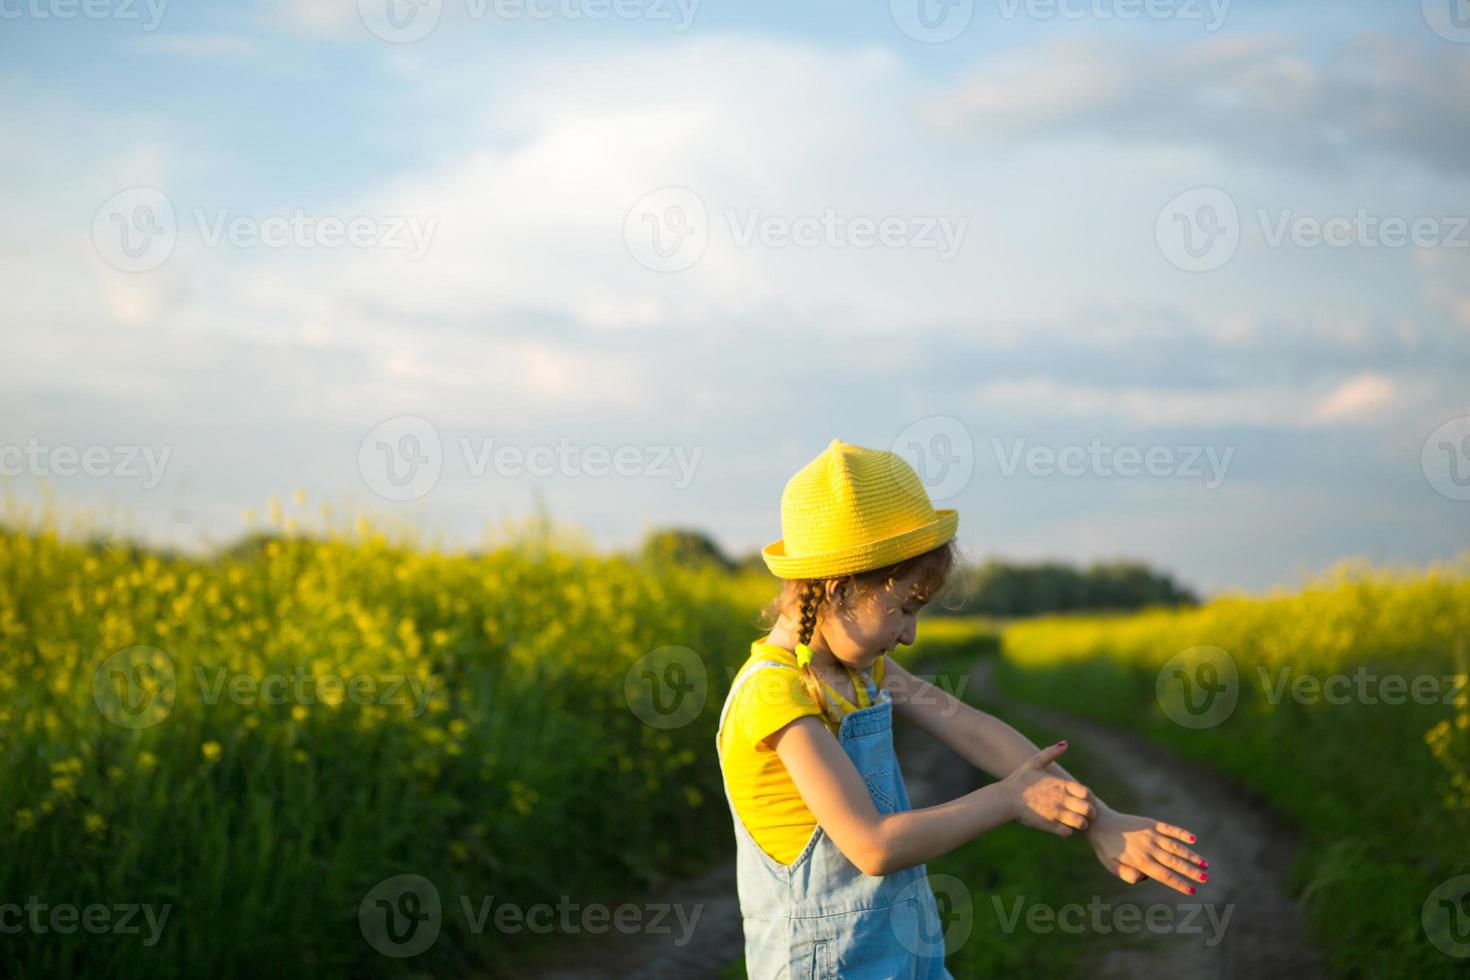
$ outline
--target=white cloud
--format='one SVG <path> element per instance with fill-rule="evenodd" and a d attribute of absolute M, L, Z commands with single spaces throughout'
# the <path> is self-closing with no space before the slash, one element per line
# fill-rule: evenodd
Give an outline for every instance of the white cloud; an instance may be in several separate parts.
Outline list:
<path fill-rule="evenodd" d="M 1470 331 L 1470 289 L 1465 284 L 1470 274 L 1470 263 L 1466 262 L 1463 252 L 1454 254 L 1445 249 L 1419 249 L 1413 254 L 1423 278 L 1422 292 L 1425 303 L 1432 308 L 1444 310 L 1459 328 Z"/>
<path fill-rule="evenodd" d="M 271 25 L 310 35 L 328 36 L 344 34 L 355 25 L 360 29 L 357 0 L 274 0 L 267 8 L 271 11 L 268 20 Z"/>
<path fill-rule="evenodd" d="M 410 216 L 438 221 L 427 255 L 415 262 L 393 249 L 205 249 L 183 214 L 178 250 L 160 270 L 134 277 L 102 268 L 74 215 L 66 250 L 39 233 L 33 259 L 8 275 L 9 305 L 51 325 L 56 344 L 11 345 L 21 392 L 41 382 L 133 398 L 139 412 L 194 391 L 208 395 L 200 418 L 313 416 L 313 427 L 424 409 L 462 420 L 673 420 L 684 427 L 728 421 L 732 404 L 758 404 L 771 413 L 817 406 L 920 415 L 938 392 L 976 392 L 975 408 L 1106 417 L 1137 425 L 1345 426 L 1397 406 L 1367 386 L 1332 388 L 1361 363 L 1327 373 L 1303 360 L 1323 350 L 1368 357 L 1377 320 L 1330 314 L 1272 323 L 1249 298 L 1189 311 L 1153 296 L 1155 264 L 1091 293 L 1073 240 L 1111 217 L 1102 212 L 1079 224 L 1052 177 L 1090 164 L 1091 158 L 960 152 L 914 122 L 929 88 L 888 53 L 727 37 L 581 56 L 553 63 L 511 59 L 486 66 L 439 65 L 428 51 L 395 54 L 396 120 L 406 141 L 459 119 L 463 142 L 353 198 L 299 200 L 314 216 Z M 949 266 L 914 251 L 736 248 L 723 229 L 691 270 L 668 275 L 639 267 L 623 238 L 623 216 L 638 197 L 669 183 L 698 188 L 716 222 L 726 207 L 797 217 L 830 204 L 863 216 L 954 211 L 974 217 L 974 239 Z M 106 188 L 169 181 L 171 172 L 197 175 L 210 158 L 181 142 L 119 139 L 115 152 L 90 164 L 82 201 Z M 1294 346 L 1268 384 L 1258 380 L 1260 363 L 1283 341 Z M 1072 359 L 1070 373 L 1032 372 L 1038 360 Z M 1144 183 L 1172 166 L 1154 158 Z M 273 398 L 260 398 L 261 374 L 268 374 Z M 1113 181 L 1127 168 L 1109 158 Z M 62 113 L 86 130 L 84 114 Z M 925 371 L 943 370 L 944 388 Z"/>
<path fill-rule="evenodd" d="M 1396 389 L 1392 380 L 1378 373 L 1364 373 L 1344 381 L 1315 403 L 1312 415 L 1318 421 L 1329 423 L 1360 420 L 1376 416 L 1393 401 Z"/>
<path fill-rule="evenodd" d="M 1246 426 L 1286 429 L 1344 425 L 1375 419 L 1394 402 L 1394 382 L 1379 374 L 1365 373 L 1329 387 L 1248 383 L 1195 390 L 1158 386 L 1067 383 L 1046 376 L 998 380 L 976 387 L 972 406 L 981 413 L 1000 410 L 1047 418 L 1104 419 L 1114 423 L 1143 426 L 1205 427 Z"/>
<path fill-rule="evenodd" d="M 1465 174 L 1470 160 L 1470 63 L 1444 45 L 1428 47 L 1388 36 L 1366 35 L 1336 45 L 1324 59 L 1308 54 L 1311 39 L 1270 35 L 1220 36 L 1181 46 L 1166 46 L 1110 33 L 1077 40 L 1047 40 L 989 62 L 926 108 L 926 118 L 938 128 L 1000 139 L 1084 132 L 1119 141 L 1214 148 L 1230 158 L 1257 157 L 1285 166 L 1335 169 L 1360 152 L 1386 153 L 1452 174 Z"/>
<path fill-rule="evenodd" d="M 528 442 L 567 432 L 588 443 L 672 430 L 705 448 L 715 488 L 654 499 L 639 485 L 566 487 L 567 510 L 605 530 L 632 524 L 629 513 L 686 511 L 768 541 L 776 513 L 750 507 L 751 493 L 775 502 L 783 478 L 836 434 L 877 446 L 913 419 L 940 412 L 1020 431 L 1098 420 L 1124 441 L 1130 428 L 1243 428 L 1241 452 L 1265 449 L 1232 476 L 1235 495 L 1297 451 L 1330 443 L 1370 475 L 1418 450 L 1462 371 L 1446 311 L 1470 325 L 1456 266 L 1423 257 L 1423 280 L 1406 279 L 1402 263 L 1305 251 L 1242 255 L 1208 278 L 1169 268 L 1153 238 L 1153 219 L 1170 193 L 1218 175 L 1261 184 L 1262 171 L 1221 165 L 1218 150 L 1337 150 L 1339 171 L 1265 175 L 1266 187 L 1349 212 L 1378 171 L 1367 151 L 1383 147 L 1435 161 L 1456 144 L 1458 76 L 1434 58 L 1422 71 L 1387 51 L 1321 62 L 1293 40 L 1239 37 L 1170 53 L 1154 72 L 1095 43 L 1024 50 L 938 102 L 937 120 L 1008 137 L 979 147 L 917 118 L 936 98 L 929 76 L 882 49 L 703 34 L 668 42 L 457 53 L 449 45 L 379 46 L 386 73 L 360 48 L 345 89 L 301 89 L 305 110 L 349 104 L 340 134 L 387 142 L 408 169 L 387 170 L 368 191 L 333 194 L 335 173 L 247 171 L 258 162 L 200 116 L 108 115 L 34 88 L 0 126 L 0 145 L 17 178 L 0 189 L 12 233 L 0 271 L 0 354 L 9 369 L 0 412 L 13 426 L 175 444 L 182 482 L 169 490 L 224 534 L 237 505 L 292 486 L 360 485 L 352 454 L 369 425 L 397 414 L 426 414 L 449 436 L 468 431 Z M 206 249 L 185 213 L 200 202 L 262 217 L 262 206 L 332 217 L 409 215 L 439 221 L 427 255 L 416 262 L 391 249 Z M 963 249 L 948 264 L 921 250 L 734 247 L 725 209 L 794 219 L 830 207 L 858 216 L 949 214 L 972 219 Z M 103 267 L 89 239 L 91 215 L 109 194 L 140 183 L 174 191 L 185 222 L 174 257 L 154 272 L 130 275 Z M 656 273 L 637 265 L 623 238 L 623 217 L 637 198 L 667 184 L 697 189 L 718 227 L 703 258 L 684 273 Z M 446 484 L 431 503 L 465 527 L 496 506 L 520 507 L 527 485 Z M 292 31 L 364 34 L 352 2 L 287 5 Z M 153 45 L 184 56 L 245 56 L 253 48 L 223 35 L 195 35 Z M 1189 530 L 1194 498 L 1172 524 L 1117 504 L 1097 526 Z M 1389 182 L 1429 201 L 1453 185 L 1410 172 Z M 253 56 L 296 55 L 311 45 L 260 34 Z M 257 188 L 270 203 L 210 199 L 240 185 Z M 188 57 L 159 60 L 186 82 L 203 69 Z M 1323 477 L 1314 469 L 1302 497 L 1320 496 Z M 1261 513 L 1277 513 L 1281 497 L 1263 490 Z M 1019 500 L 1043 524 L 1056 512 Z M 1420 123 L 1438 113 L 1441 143 Z"/>

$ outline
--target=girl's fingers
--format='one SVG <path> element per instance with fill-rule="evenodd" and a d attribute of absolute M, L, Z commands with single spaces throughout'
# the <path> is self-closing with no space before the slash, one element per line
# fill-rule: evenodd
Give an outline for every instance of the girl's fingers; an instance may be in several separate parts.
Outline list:
<path fill-rule="evenodd" d="M 1147 880 L 1147 876 L 1142 873 L 1138 869 L 1127 866 L 1120 866 L 1119 870 L 1116 872 L 1121 879 L 1130 884 L 1136 884 L 1141 881 Z"/>
<path fill-rule="evenodd" d="M 1080 815 L 1089 821 L 1095 819 L 1096 815 L 1095 808 L 1089 801 L 1072 796 L 1066 796 L 1063 800 L 1063 805 L 1067 810 Z"/>
<path fill-rule="evenodd" d="M 1193 894 L 1195 884 L 1152 859 L 1145 859 L 1145 871 L 1149 876 L 1171 888 L 1185 894 Z"/>
<path fill-rule="evenodd" d="M 1160 833 L 1188 843 L 1193 843 L 1197 837 L 1193 833 L 1176 826 L 1159 821 L 1155 825 L 1154 829 Z"/>
<path fill-rule="evenodd" d="M 1086 830 L 1089 821 L 1081 814 L 1068 810 L 1063 810 L 1054 819 L 1058 822 L 1079 830 Z"/>
<path fill-rule="evenodd" d="M 1205 866 L 1205 861 L 1200 855 L 1180 843 L 1176 839 L 1159 834 L 1155 838 L 1155 845 L 1170 853 L 1177 855 L 1200 866 Z"/>
<path fill-rule="evenodd" d="M 1053 821 L 1047 825 L 1047 829 L 1051 832 L 1061 837 L 1070 837 L 1073 832 L 1073 828 L 1062 823 Z"/>
<path fill-rule="evenodd" d="M 1156 849 L 1152 856 L 1161 864 L 1197 882 L 1202 882 L 1208 879 L 1208 874 L 1187 860 L 1169 853 L 1161 849 Z"/>
<path fill-rule="evenodd" d="M 1084 785 L 1075 781 L 1066 781 L 1064 785 L 1068 793 L 1074 797 L 1087 798 L 1089 795 L 1089 789 Z"/>
<path fill-rule="evenodd" d="M 1103 858 L 1102 862 L 1107 870 L 1112 874 L 1130 884 L 1135 884 L 1141 874 L 1137 870 L 1123 865 L 1118 860 Z"/>

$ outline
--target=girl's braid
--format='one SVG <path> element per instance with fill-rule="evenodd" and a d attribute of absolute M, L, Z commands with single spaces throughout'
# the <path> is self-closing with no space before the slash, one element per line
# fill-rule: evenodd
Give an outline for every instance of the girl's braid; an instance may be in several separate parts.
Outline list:
<path fill-rule="evenodd" d="M 824 598 L 825 591 L 822 580 L 810 579 L 803 581 L 799 588 L 800 608 L 798 630 L 798 642 L 808 644 L 815 633 L 818 610 Z M 812 665 L 808 663 L 801 668 L 803 683 L 809 695 L 818 707 L 824 720 L 830 723 L 837 721 L 831 715 L 828 703 Z"/>

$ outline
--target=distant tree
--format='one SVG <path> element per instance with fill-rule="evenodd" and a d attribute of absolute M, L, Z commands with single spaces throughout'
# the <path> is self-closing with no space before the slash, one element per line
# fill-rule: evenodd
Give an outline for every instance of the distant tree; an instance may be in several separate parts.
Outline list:
<path fill-rule="evenodd" d="M 250 560 L 262 554 L 269 542 L 281 540 L 281 536 L 273 531 L 253 531 L 245 534 L 234 542 L 219 549 L 218 554 L 220 558 L 231 560 Z"/>
<path fill-rule="evenodd" d="M 734 571 L 738 574 L 753 574 L 758 572 L 768 575 L 772 575 L 759 551 L 753 551 L 735 560 Z"/>
<path fill-rule="evenodd" d="M 137 562 L 148 556 L 164 561 L 175 561 L 185 557 L 180 550 L 171 546 L 155 545 L 142 540 L 107 532 L 97 532 L 89 535 L 84 541 L 85 548 L 95 554 L 124 552 L 130 561 Z"/>
<path fill-rule="evenodd" d="M 641 556 L 647 560 L 669 562 L 688 567 L 713 564 L 726 571 L 733 571 L 736 565 L 719 548 L 709 536 L 697 530 L 681 528 L 664 528 L 650 531 L 644 538 L 641 548 Z"/>
<path fill-rule="evenodd" d="M 1123 561 L 1098 563 L 1089 567 L 1086 573 L 1090 591 L 1090 607 L 1133 608 L 1153 603 L 1173 604 L 1178 603 L 1196 604 L 1198 600 L 1191 592 L 1178 586 L 1167 576 L 1156 574 L 1140 563 Z"/>
<path fill-rule="evenodd" d="M 1083 571 L 1055 561 L 1023 566 L 991 558 L 978 566 L 959 570 L 958 599 L 956 611 L 1004 616 L 1019 616 L 1078 610 L 1136 609 L 1151 605 L 1197 604 L 1199 599 L 1167 576 L 1153 571 L 1141 563 L 1126 561 L 1095 563 Z"/>

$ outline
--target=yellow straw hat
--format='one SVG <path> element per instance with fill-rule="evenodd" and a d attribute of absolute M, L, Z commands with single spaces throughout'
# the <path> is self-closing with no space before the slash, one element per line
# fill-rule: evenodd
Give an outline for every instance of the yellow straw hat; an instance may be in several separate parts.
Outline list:
<path fill-rule="evenodd" d="M 782 579 L 829 578 L 883 567 L 938 547 L 954 537 L 959 519 L 956 509 L 935 509 L 914 469 L 897 453 L 851 445 L 835 437 L 823 452 L 799 470 L 786 484 L 781 501 L 782 538 L 762 548 L 762 557 L 773 574 Z"/>

